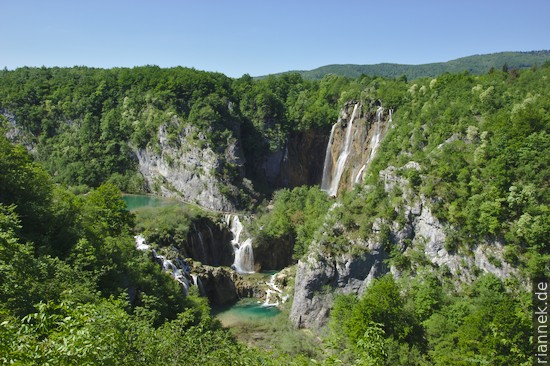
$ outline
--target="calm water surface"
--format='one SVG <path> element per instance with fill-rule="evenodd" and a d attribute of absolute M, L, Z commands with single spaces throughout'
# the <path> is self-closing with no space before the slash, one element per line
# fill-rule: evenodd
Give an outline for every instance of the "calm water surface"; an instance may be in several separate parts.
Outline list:
<path fill-rule="evenodd" d="M 252 323 L 273 317 L 279 314 L 280 310 L 276 307 L 265 307 L 255 299 L 242 299 L 235 304 L 229 307 L 214 309 L 215 317 L 226 327 L 233 327 L 245 323 Z"/>
<path fill-rule="evenodd" d="M 132 211 L 140 208 L 149 207 L 159 207 L 177 202 L 173 200 L 161 197 L 150 195 L 136 195 L 124 194 L 123 199 L 125 202 L 129 211 Z"/>

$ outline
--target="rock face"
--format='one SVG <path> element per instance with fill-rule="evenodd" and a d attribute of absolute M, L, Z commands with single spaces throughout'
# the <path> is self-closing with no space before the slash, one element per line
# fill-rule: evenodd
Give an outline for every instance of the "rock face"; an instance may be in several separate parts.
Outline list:
<path fill-rule="evenodd" d="M 190 257 L 204 264 L 214 266 L 231 266 L 234 261 L 234 253 L 231 244 L 232 234 L 227 226 L 213 221 L 207 217 L 203 217 L 198 220 L 194 221 L 192 225 L 183 249 L 186 257 Z"/>
<path fill-rule="evenodd" d="M 288 136 L 284 147 L 272 153 L 262 157 L 251 157 L 247 168 L 251 176 L 274 189 L 283 187 L 292 188 L 303 185 L 315 185 L 320 183 L 322 174 L 323 166 L 322 157 L 324 153 L 328 139 L 327 131 L 320 129 L 311 129 L 306 131 L 301 131 L 293 133 Z"/>
<path fill-rule="evenodd" d="M 294 298 L 290 315 L 290 319 L 295 326 L 303 328 L 319 328 L 325 325 L 328 319 L 335 294 L 347 294 L 351 293 L 362 294 L 373 279 L 388 272 L 384 262 L 388 255 L 379 245 L 372 243 L 363 256 L 354 256 L 347 254 L 334 258 L 321 257 L 318 253 L 313 253 L 304 261 L 298 261 L 295 282 Z"/>
<path fill-rule="evenodd" d="M 254 247 L 255 270 L 259 272 L 263 270 L 280 270 L 288 266 L 293 263 L 292 254 L 293 256 L 294 239 L 290 237 L 274 240 L 270 239 L 269 245 L 261 245 L 255 248 Z"/>
<path fill-rule="evenodd" d="M 234 204 L 222 191 L 220 179 L 217 175 L 228 165 L 236 166 L 241 171 L 244 163 L 236 141 L 227 145 L 224 154 L 217 153 L 206 141 L 205 137 L 192 126 L 185 126 L 182 133 L 173 141 L 169 140 L 165 125 L 160 125 L 158 132 L 158 145 L 155 149 L 150 147 L 135 150 L 138 161 L 140 173 L 143 175 L 150 190 L 168 197 L 175 197 L 184 201 L 194 203 L 207 208 L 218 211 L 232 211 L 236 209 Z M 225 183 L 228 190 L 237 190 L 228 183 Z"/>
<path fill-rule="evenodd" d="M 503 260 L 503 244 L 498 242 L 481 242 L 464 252 L 463 248 L 457 252 L 449 252 L 445 246 L 446 236 L 445 229 L 452 230 L 452 228 L 445 228 L 432 213 L 428 201 L 424 196 L 415 194 L 410 187 L 409 181 L 400 174 L 405 170 L 410 169 L 420 171 L 420 165 L 415 162 L 410 162 L 399 169 L 391 166 L 380 172 L 380 178 L 384 183 L 385 191 L 389 192 L 395 188 L 400 189 L 405 205 L 401 210 L 406 220 L 404 225 L 400 229 L 396 222 L 392 224 L 392 240 L 403 251 L 404 255 L 409 255 L 412 251 L 422 252 L 426 258 L 435 268 L 444 267 L 460 282 L 471 282 L 481 273 L 491 273 L 500 278 L 505 278 L 515 274 L 515 269 L 508 263 Z M 392 267 L 392 272 L 399 277 L 400 273 L 398 269 Z"/>
<path fill-rule="evenodd" d="M 517 271 L 502 259 L 504 246 L 500 243 L 479 243 L 465 252 L 450 253 L 445 247 L 446 234 L 444 225 L 432 214 L 426 198 L 413 192 L 408 181 L 402 174 L 403 170 L 411 169 L 420 170 L 421 166 L 413 161 L 400 168 L 391 166 L 379 173 L 387 193 L 397 188 L 402 192 L 405 205 L 396 209 L 405 217 L 405 223 L 375 221 L 373 225 L 374 236 L 365 243 L 350 243 L 364 253 L 361 257 L 347 254 L 332 258 L 327 258 L 322 246 L 317 246 L 307 259 L 298 263 L 296 274 L 294 296 L 290 317 L 296 327 L 319 328 L 326 324 L 335 294 L 342 293 L 355 293 L 361 295 L 366 289 L 372 279 L 390 272 L 397 277 L 402 276 L 402 270 L 394 266 L 388 267 L 383 263 L 388 256 L 381 244 L 376 239 L 376 234 L 383 224 L 390 226 L 390 236 L 392 244 L 407 257 L 423 256 L 428 264 L 434 268 L 446 269 L 458 282 L 470 282 L 482 273 L 492 273 L 501 278 L 513 276 Z M 414 276 L 416 263 L 410 269 Z"/>
<path fill-rule="evenodd" d="M 315 185 L 320 183 L 322 175 L 323 164 L 320 158 L 328 141 L 327 132 L 319 129 L 310 129 L 310 130 L 295 133 L 289 136 L 286 148 L 286 153 L 281 163 L 280 186 L 292 188 L 304 185 Z"/>
<path fill-rule="evenodd" d="M 7 110 L 0 108 L 0 116 L 4 116 L 7 121 L 6 137 L 12 142 L 16 143 L 21 144 L 33 155 L 36 151 L 36 147 L 34 142 L 30 133 L 26 133 L 18 124 L 15 115 Z"/>
<path fill-rule="evenodd" d="M 234 271 L 226 267 L 217 267 L 201 265 L 198 266 L 194 265 L 192 271 L 200 280 L 204 289 L 205 295 L 209 300 L 211 304 L 220 305 L 224 305 L 233 303 L 242 297 L 250 297 L 253 293 L 253 287 L 248 283 L 238 274 Z"/>

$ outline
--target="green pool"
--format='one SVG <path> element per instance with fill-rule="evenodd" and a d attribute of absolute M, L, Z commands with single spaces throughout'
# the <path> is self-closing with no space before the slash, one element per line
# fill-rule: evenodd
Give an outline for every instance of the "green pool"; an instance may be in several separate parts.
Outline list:
<path fill-rule="evenodd" d="M 252 323 L 274 317 L 280 313 L 280 310 L 276 307 L 265 307 L 255 299 L 243 299 L 231 306 L 214 310 L 215 317 L 226 327 L 231 327 L 246 323 Z"/>
<path fill-rule="evenodd" d="M 169 199 L 151 195 L 138 195 L 124 194 L 123 199 L 125 202 L 129 211 L 132 211 L 140 208 L 149 207 L 159 207 L 175 202 Z"/>

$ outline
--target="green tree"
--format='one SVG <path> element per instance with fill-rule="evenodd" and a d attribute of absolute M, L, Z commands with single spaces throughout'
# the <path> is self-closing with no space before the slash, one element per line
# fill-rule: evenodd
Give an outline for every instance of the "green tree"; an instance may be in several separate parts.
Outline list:
<path fill-rule="evenodd" d="M 112 184 L 106 183 L 89 193 L 86 198 L 87 203 L 86 207 L 88 211 L 86 215 L 86 220 L 94 227 L 97 234 L 101 236 L 116 236 L 128 233 L 130 229 L 134 227 L 134 215 L 127 210 L 121 192 Z"/>

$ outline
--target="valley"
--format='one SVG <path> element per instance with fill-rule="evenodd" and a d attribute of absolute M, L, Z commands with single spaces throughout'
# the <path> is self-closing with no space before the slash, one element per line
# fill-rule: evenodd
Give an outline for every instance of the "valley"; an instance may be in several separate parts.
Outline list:
<path fill-rule="evenodd" d="M 172 364 L 310 365 L 314 364 L 423 365 L 473 364 L 522 365 L 532 361 L 530 290 L 532 280 L 550 273 L 548 190 L 550 146 L 549 62 L 529 69 L 499 69 L 477 75 L 468 72 L 446 73 L 411 80 L 362 75 L 355 79 L 331 74 L 312 81 L 294 73 L 255 79 L 247 75 L 237 79 L 187 68 L 24 68 L 0 71 L 0 114 L 2 133 L 0 148 L 0 269 L 0 338 L 0 360 L 25 364 L 41 364 L 63 359 L 68 364 Z"/>

